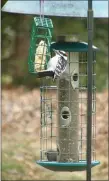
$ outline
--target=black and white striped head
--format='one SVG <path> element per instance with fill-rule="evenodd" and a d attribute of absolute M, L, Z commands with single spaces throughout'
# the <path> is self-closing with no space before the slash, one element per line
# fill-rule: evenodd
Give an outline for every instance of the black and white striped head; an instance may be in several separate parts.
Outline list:
<path fill-rule="evenodd" d="M 54 50 L 54 52 L 58 55 L 62 57 L 67 58 L 67 55 L 65 51 L 59 50 Z"/>

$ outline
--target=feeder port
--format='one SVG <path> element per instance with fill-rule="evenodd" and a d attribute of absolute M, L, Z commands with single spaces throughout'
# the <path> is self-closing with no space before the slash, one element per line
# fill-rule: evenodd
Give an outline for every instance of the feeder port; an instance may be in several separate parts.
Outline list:
<path fill-rule="evenodd" d="M 61 125 L 68 126 L 70 124 L 71 120 L 71 113 L 69 108 L 67 107 L 63 107 L 61 111 L 61 117 L 62 121 Z"/>

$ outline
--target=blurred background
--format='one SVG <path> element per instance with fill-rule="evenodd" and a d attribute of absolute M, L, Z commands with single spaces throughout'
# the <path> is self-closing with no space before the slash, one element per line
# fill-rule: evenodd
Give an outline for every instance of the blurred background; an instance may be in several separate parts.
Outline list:
<path fill-rule="evenodd" d="M 58 179 L 63 180 L 85 180 L 85 172 L 64 173 L 56 173 L 42 168 L 35 164 L 35 160 L 39 160 L 39 151 L 40 147 L 39 143 L 40 135 L 39 131 L 40 123 L 40 94 L 39 90 L 40 80 L 36 78 L 28 72 L 28 54 L 30 39 L 31 24 L 33 16 L 29 15 L 13 14 L 6 13 L 2 12 L 1 17 L 1 36 L 2 40 L 1 47 L 1 69 L 2 73 L 1 77 L 2 87 L 2 179 L 5 180 L 31 180 L 54 180 Z M 92 169 L 92 179 L 106 180 L 108 177 L 108 131 L 108 85 L 108 19 L 102 19 L 94 19 L 94 45 L 98 47 L 100 50 L 97 54 L 96 78 L 97 92 L 97 142 L 96 146 L 97 152 L 97 160 L 100 160 L 101 164 L 98 166 Z M 87 42 L 87 20 L 83 18 L 71 18 L 49 17 L 53 20 L 54 28 L 53 41 L 55 41 L 57 35 L 62 34 L 79 34 L 79 39 Z M 2 7 L 7 0 L 2 0 Z"/>

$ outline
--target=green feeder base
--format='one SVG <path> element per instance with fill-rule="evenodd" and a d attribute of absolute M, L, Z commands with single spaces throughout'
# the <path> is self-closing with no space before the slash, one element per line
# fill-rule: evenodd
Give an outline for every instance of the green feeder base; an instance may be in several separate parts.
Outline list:
<path fill-rule="evenodd" d="M 37 161 L 36 163 L 45 168 L 53 171 L 60 171 L 60 172 L 64 171 L 68 172 L 69 170 L 70 172 L 77 171 L 83 171 L 87 169 L 87 165 L 86 161 L 72 162 L 65 162 L 67 163 L 63 162 L 59 162 L 53 161 L 52 162 L 46 161 Z M 98 161 L 92 161 L 91 163 L 91 167 L 93 167 L 101 163 Z"/>

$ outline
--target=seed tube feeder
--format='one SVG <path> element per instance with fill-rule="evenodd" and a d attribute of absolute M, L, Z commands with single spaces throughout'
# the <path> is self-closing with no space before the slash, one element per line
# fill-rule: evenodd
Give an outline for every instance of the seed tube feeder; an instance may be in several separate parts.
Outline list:
<path fill-rule="evenodd" d="M 87 97 L 88 83 L 89 83 L 87 79 L 88 75 L 87 69 L 88 57 L 88 44 L 84 42 L 75 41 L 77 42 L 69 41 L 71 42 L 65 41 L 58 41 L 51 44 L 51 54 L 55 48 L 55 50 L 62 50 L 66 52 L 68 56 L 68 64 L 66 69 L 66 73 L 55 81 L 55 86 L 51 86 L 51 83 L 45 77 L 44 84 L 41 88 L 41 104 L 43 108 L 43 111 L 41 111 L 42 124 L 41 127 L 41 156 L 40 161 L 37 161 L 38 164 L 48 169 L 55 171 L 82 171 L 87 169 L 86 153 L 87 151 L 86 146 L 87 148 Z M 97 47 L 93 46 L 93 79 L 92 90 L 93 88 L 92 105 L 92 123 L 93 121 L 92 128 L 92 151 L 91 149 L 92 156 L 91 163 L 91 167 L 98 165 L 100 163 L 96 159 L 95 147 L 96 131 L 96 87 L 95 80 L 96 74 L 95 70 L 96 60 L 96 52 L 98 49 Z M 49 113 L 52 117 L 47 118 Z"/>

